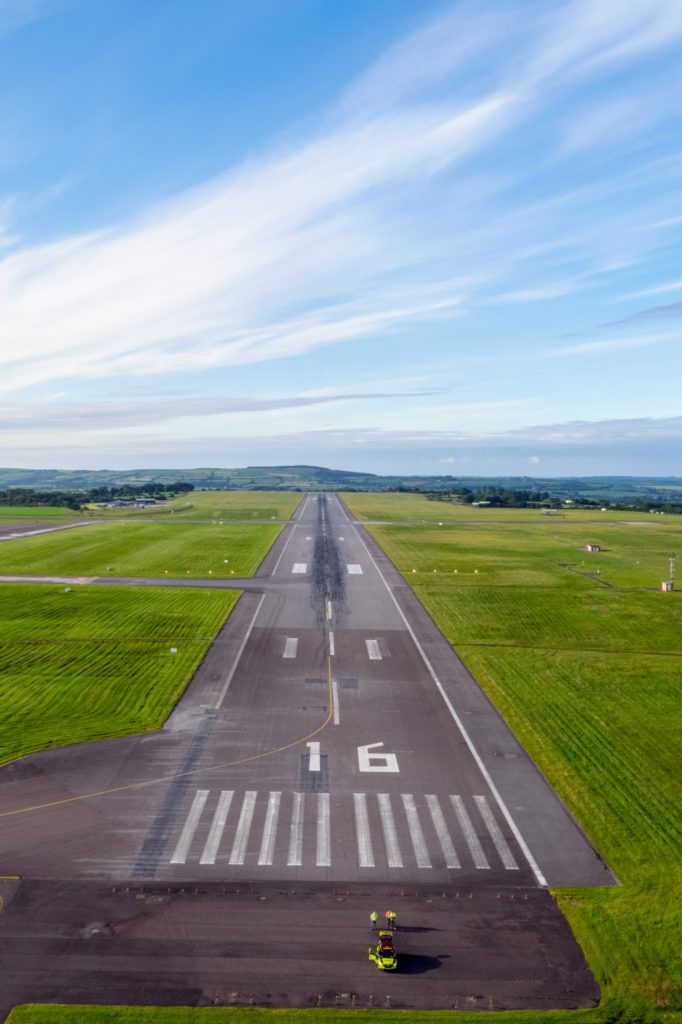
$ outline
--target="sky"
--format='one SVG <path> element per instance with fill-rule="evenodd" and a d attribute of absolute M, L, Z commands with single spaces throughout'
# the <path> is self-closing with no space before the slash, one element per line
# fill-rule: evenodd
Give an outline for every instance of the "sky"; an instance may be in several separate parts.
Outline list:
<path fill-rule="evenodd" d="M 682 475 L 682 58 L 682 4 L 677 0 L 496 0 L 447 3 L 420 0 L 252 0 L 247 4 L 177 0 L 0 0 L 0 464 L 7 467 L 128 468 L 310 464 L 367 472 L 465 476 Z"/>

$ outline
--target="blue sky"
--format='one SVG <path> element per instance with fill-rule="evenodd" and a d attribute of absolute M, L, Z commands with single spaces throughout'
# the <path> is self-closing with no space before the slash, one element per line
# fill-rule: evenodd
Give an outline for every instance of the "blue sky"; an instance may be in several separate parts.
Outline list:
<path fill-rule="evenodd" d="M 676 0 L 451 3 L 398 0 L 251 0 L 250 4 L 177 0 L 0 0 L 0 463 L 6 466 L 141 467 L 307 463 L 380 472 L 555 476 L 599 474 L 682 475 L 682 333 L 682 5 Z"/>

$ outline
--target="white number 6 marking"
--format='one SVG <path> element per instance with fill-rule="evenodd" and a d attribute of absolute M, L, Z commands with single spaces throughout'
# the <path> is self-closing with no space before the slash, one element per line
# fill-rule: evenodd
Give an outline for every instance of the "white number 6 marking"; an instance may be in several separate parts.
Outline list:
<path fill-rule="evenodd" d="M 375 748 L 384 746 L 383 742 L 378 742 L 358 747 L 358 760 L 360 772 L 385 772 L 398 773 L 399 769 L 396 755 L 392 753 L 369 753 Z"/>

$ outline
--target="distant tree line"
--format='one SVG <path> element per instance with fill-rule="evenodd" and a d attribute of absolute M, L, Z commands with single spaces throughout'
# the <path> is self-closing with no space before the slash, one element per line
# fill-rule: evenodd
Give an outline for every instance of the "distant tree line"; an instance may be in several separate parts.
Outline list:
<path fill-rule="evenodd" d="M 452 488 L 446 492 L 435 491 L 429 492 L 420 491 L 430 500 L 462 504 L 483 504 L 493 508 L 508 507 L 539 508 L 560 509 L 567 499 L 542 490 L 509 489 L 497 486 L 490 486 L 476 489 L 466 487 Z M 600 500 L 581 497 L 570 498 L 571 507 L 584 509 L 607 507 L 614 510 L 627 510 L 645 512 L 682 513 L 682 502 L 674 500 L 653 500 L 644 498 L 629 502 Z"/>
<path fill-rule="evenodd" d="M 560 499 L 552 496 L 546 491 L 519 489 L 509 489 L 497 486 L 488 486 L 478 489 L 473 489 L 466 487 L 453 488 L 447 492 L 428 492 L 427 497 L 431 500 L 447 501 L 462 504 L 484 503 L 492 507 L 559 507 Z"/>
<path fill-rule="evenodd" d="M 134 500 L 144 498 L 167 498 L 191 492 L 194 488 L 194 484 L 179 480 L 168 484 L 154 482 L 138 485 L 100 486 L 85 490 L 38 490 L 31 488 L 18 487 L 0 491 L 0 506 L 20 506 L 35 507 L 40 506 L 63 507 L 78 511 L 86 504 L 107 502 L 115 500 Z"/>

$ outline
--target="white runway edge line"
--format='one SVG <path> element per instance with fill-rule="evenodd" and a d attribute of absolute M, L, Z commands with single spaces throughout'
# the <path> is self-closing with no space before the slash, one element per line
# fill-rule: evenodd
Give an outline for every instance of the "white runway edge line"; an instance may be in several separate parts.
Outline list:
<path fill-rule="evenodd" d="M 233 797 L 233 791 L 221 791 L 217 806 L 203 852 L 200 859 L 200 864 L 214 864 L 216 859 L 218 850 Z"/>
<path fill-rule="evenodd" d="M 291 521 L 291 529 L 286 541 L 273 569 L 270 575 L 275 575 L 282 560 L 284 554 L 295 532 L 296 526 L 300 520 L 304 510 L 310 498 L 309 494 L 301 505 L 299 515 Z"/>
<path fill-rule="evenodd" d="M 445 691 L 443 686 L 416 635 L 384 576 L 368 548 L 357 526 L 353 525 L 354 531 L 387 590 L 428 671 L 432 678 L 477 765 L 527 861 L 540 887 L 547 888 L 548 884 L 542 872 L 496 786 L 487 768 Z M 337 501 L 345 516 L 345 512 L 337 497 Z"/>
<path fill-rule="evenodd" d="M 172 857 L 170 863 L 175 864 L 185 864 L 190 845 L 192 840 L 209 794 L 209 790 L 197 790 L 189 813 Z"/>
<path fill-rule="evenodd" d="M 243 638 L 238 651 L 219 697 L 216 703 L 215 707 L 220 708 L 228 690 L 244 650 L 252 631 L 266 595 L 262 594 L 251 621 Z"/>

